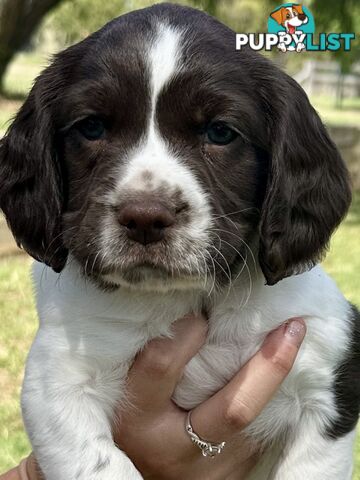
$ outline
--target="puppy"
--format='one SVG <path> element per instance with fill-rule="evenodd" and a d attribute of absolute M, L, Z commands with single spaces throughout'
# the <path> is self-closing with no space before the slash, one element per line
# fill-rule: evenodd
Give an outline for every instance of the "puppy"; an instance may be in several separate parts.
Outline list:
<path fill-rule="evenodd" d="M 208 342 L 189 364 L 173 398 L 182 407 L 190 410 L 222 387 L 257 350 L 268 333 L 288 318 L 301 315 L 306 320 L 308 332 L 295 365 L 275 397 L 246 432 L 263 455 L 252 479 L 301 480 L 351 480 L 352 450 L 359 410 L 359 315 L 318 265 L 331 234 L 345 214 L 351 200 L 347 171 L 339 153 L 300 86 L 263 57 L 249 50 L 235 51 L 235 33 L 210 16 L 190 8 L 161 4 L 117 18 L 83 41 L 58 54 L 51 65 L 41 74 L 1 144 L 0 204 L 18 243 L 37 260 L 34 271 L 40 327 L 28 358 L 22 394 L 23 419 L 36 456 L 47 480 L 134 480 L 142 477 L 129 458 L 114 445 L 111 432 L 114 407 L 126 404 L 126 374 L 135 355 L 151 338 L 171 334 L 171 323 L 189 312 L 207 311 L 209 322 Z"/>
<path fill-rule="evenodd" d="M 297 30 L 298 27 L 302 25 L 307 23 L 309 19 L 308 19 L 307 15 L 303 12 L 302 5 L 297 4 L 293 4 L 287 7 L 282 7 L 274 12 L 270 15 L 277 23 L 285 28 L 285 32 L 290 35 L 295 34 L 301 34 L 302 32 Z M 287 46 L 284 42 L 280 41 L 277 47 L 284 52 L 287 50 L 295 50 L 295 47 L 291 45 Z M 302 51 L 305 47 L 304 43 L 298 43 L 296 48 L 298 52 Z M 279 35 L 286 35 L 282 32 L 279 32 Z"/>

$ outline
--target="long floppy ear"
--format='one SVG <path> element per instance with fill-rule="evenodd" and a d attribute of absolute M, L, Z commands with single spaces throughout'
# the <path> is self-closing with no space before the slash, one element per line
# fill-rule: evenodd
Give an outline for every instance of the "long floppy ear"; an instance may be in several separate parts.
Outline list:
<path fill-rule="evenodd" d="M 63 192 L 61 164 L 58 156 L 55 135 L 54 121 L 50 98 L 56 98 L 56 84 L 53 71 L 49 67 L 43 75 L 39 78 L 0 145 L 0 207 L 5 214 L 8 223 L 19 246 L 23 247 L 30 255 L 52 267 L 55 271 L 60 271 L 66 262 L 67 252 L 62 243 L 61 236 L 61 216 L 63 205 Z"/>
<path fill-rule="evenodd" d="M 272 117 L 276 119 L 272 128 L 271 166 L 260 224 L 259 261 L 268 284 L 274 284 L 283 278 L 309 269 L 321 260 L 331 235 L 346 213 L 351 201 L 351 193 L 348 173 L 345 164 L 316 112 L 310 104 L 306 95 L 300 86 L 291 78 L 282 74 L 276 86 L 278 96 L 272 103 L 277 101 L 276 110 L 272 112 Z"/>
<path fill-rule="evenodd" d="M 279 9 L 272 13 L 271 14 L 270 16 L 280 25 L 282 24 L 283 18 L 283 12 L 284 8 L 283 7 Z"/>

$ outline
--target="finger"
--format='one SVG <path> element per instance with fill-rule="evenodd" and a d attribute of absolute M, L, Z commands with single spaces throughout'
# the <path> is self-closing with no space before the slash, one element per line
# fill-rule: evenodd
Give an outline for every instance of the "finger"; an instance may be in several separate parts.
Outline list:
<path fill-rule="evenodd" d="M 44 480 L 44 478 L 39 466 L 38 466 L 37 462 L 33 453 L 31 453 L 28 458 L 27 461 L 27 469 L 28 479 L 31 480 Z"/>
<path fill-rule="evenodd" d="M 151 341 L 137 357 L 129 373 L 128 384 L 128 393 L 134 405 L 143 412 L 153 412 L 163 407 L 165 403 L 169 401 L 185 366 L 201 347 L 205 341 L 207 330 L 207 322 L 203 316 L 188 315 L 174 323 L 173 328 L 173 338 L 159 338 Z"/>
<path fill-rule="evenodd" d="M 191 421 L 195 432 L 205 439 L 216 442 L 220 442 L 245 428 L 256 418 L 273 396 L 291 369 L 306 331 L 305 322 L 298 318 L 291 320 L 274 331 L 267 337 L 261 348 L 226 386 L 192 412 Z"/>

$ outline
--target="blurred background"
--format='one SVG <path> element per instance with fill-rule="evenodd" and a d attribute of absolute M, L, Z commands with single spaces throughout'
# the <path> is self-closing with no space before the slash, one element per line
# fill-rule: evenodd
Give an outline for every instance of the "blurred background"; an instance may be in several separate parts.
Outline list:
<path fill-rule="evenodd" d="M 353 205 L 345 221 L 333 237 L 329 253 L 323 265 L 334 278 L 349 300 L 360 306 L 360 65 L 360 0 L 305 0 L 304 4 L 311 10 L 315 20 L 316 32 L 355 32 L 357 37 L 350 52 L 293 52 L 281 53 L 276 50 L 268 54 L 277 64 L 291 75 L 303 86 L 331 133 L 350 169 L 354 190 Z M 150 5 L 155 2 L 140 0 L 0 0 L 0 137 L 4 134 L 11 120 L 26 96 L 35 78 L 48 63 L 52 54 L 82 39 L 111 19 L 126 12 Z M 19 405 L 19 395 L 26 355 L 35 332 L 37 324 L 29 275 L 31 259 L 17 248 L 0 213 L 0 474 L 16 464 L 29 452 L 29 445 L 23 429 Z M 271 0 L 178 0 L 177 3 L 198 7 L 217 17 L 238 32 L 266 32 L 268 17 L 271 11 L 282 3 Z M 356 446 L 354 480 L 360 480 L 360 437 Z"/>

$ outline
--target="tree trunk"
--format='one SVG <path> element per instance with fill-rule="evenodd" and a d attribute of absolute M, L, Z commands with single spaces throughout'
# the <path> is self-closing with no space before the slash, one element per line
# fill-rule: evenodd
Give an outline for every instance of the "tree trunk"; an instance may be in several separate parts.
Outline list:
<path fill-rule="evenodd" d="M 2 92 L 4 74 L 9 64 L 16 52 L 27 43 L 39 25 L 44 15 L 63 0 L 0 0 L 0 88 Z"/>

